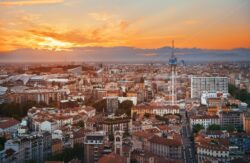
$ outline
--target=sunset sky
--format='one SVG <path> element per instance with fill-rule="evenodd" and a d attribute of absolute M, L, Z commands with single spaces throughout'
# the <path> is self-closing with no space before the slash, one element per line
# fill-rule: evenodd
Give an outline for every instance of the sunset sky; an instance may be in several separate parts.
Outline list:
<path fill-rule="evenodd" d="M 157 48 L 170 45 L 173 38 L 179 47 L 217 49 L 229 49 L 243 47 L 250 48 L 250 0 L 0 0 L 0 51 L 10 51 L 23 48 L 42 49 L 57 50 L 55 51 L 68 50 L 75 47 L 98 46 L 126 46 L 144 48 Z"/>

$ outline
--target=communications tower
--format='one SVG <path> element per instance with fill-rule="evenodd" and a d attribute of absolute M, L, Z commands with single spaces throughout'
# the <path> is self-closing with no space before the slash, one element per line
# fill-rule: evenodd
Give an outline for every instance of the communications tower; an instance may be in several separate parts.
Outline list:
<path fill-rule="evenodd" d="M 172 97 L 171 101 L 171 105 L 175 105 L 176 99 L 175 85 L 176 71 L 177 63 L 177 59 L 174 54 L 174 39 L 172 42 L 172 51 L 171 56 L 169 60 L 169 64 L 171 67 L 171 99 Z"/>

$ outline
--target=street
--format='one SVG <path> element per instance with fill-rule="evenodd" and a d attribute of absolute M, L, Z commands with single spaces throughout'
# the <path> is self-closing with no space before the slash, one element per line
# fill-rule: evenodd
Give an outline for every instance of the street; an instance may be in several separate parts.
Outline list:
<path fill-rule="evenodd" d="M 188 121 L 186 116 L 186 112 L 185 110 L 181 110 L 180 113 L 182 116 L 182 128 L 181 132 L 182 132 L 183 149 L 184 153 L 183 151 L 184 162 L 187 163 L 196 163 L 194 150 L 194 146 L 192 140 L 191 142 L 190 137 L 192 134 Z"/>

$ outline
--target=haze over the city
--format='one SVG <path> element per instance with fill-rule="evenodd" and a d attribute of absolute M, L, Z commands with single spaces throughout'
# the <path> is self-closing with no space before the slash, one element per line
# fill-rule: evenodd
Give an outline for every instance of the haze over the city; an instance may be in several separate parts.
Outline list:
<path fill-rule="evenodd" d="M 250 163 L 250 0 L 0 0 L 0 163 Z"/>

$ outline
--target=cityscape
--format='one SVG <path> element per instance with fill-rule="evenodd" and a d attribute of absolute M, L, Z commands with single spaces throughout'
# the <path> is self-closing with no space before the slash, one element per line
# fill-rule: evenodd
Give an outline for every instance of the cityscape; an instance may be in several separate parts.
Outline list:
<path fill-rule="evenodd" d="M 250 11 L 250 1 L 240 0 L 203 1 L 141 0 L 136 1 L 104 0 L 1 0 L 0 6 L 0 163 L 250 163 Z"/>

